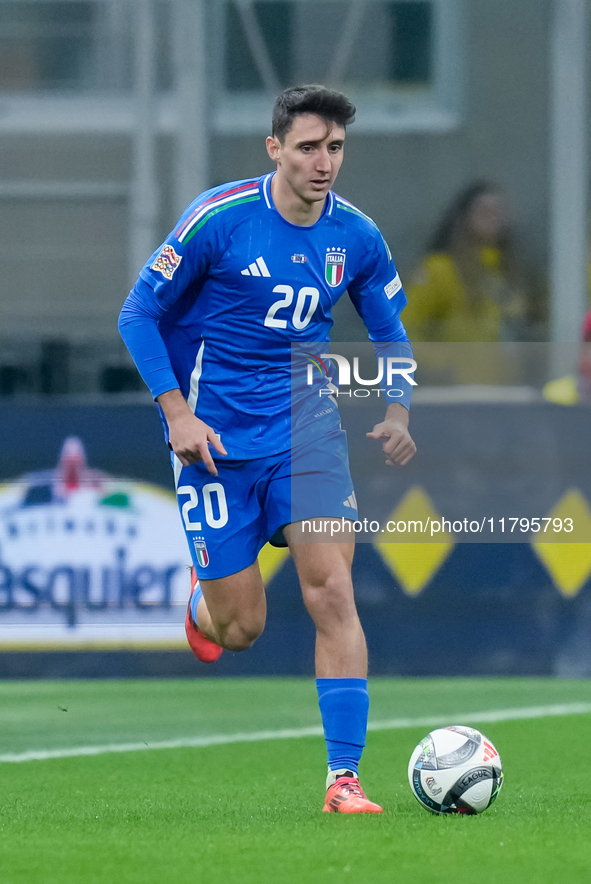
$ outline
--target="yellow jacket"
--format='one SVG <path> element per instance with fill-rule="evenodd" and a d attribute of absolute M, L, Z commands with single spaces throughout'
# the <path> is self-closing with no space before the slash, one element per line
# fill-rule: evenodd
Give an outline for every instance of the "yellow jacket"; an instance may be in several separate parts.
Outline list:
<path fill-rule="evenodd" d="M 406 290 L 408 304 L 401 317 L 412 341 L 467 342 L 497 342 L 501 336 L 503 318 L 517 315 L 521 310 L 516 307 L 516 299 L 510 292 L 501 270 L 501 255 L 497 248 L 482 248 L 479 255 L 482 272 L 479 279 L 479 291 L 474 297 L 470 298 L 460 277 L 453 258 L 450 254 L 441 252 L 428 254 Z"/>
<path fill-rule="evenodd" d="M 513 353 L 508 352 L 497 343 L 511 332 L 510 324 L 521 317 L 523 309 L 522 295 L 507 282 L 502 273 L 500 250 L 493 248 L 481 248 L 478 256 L 479 262 L 472 269 L 477 280 L 477 291 L 470 297 L 458 272 L 454 259 L 451 254 L 440 252 L 427 255 L 409 286 L 405 287 L 408 303 L 401 316 L 415 350 L 415 356 L 421 369 L 422 383 L 453 384 L 509 384 L 517 377 L 518 367 Z"/>

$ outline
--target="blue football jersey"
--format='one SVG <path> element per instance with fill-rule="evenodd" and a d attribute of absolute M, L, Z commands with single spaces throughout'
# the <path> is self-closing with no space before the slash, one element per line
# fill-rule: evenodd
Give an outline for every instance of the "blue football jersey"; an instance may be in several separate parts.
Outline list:
<path fill-rule="evenodd" d="M 311 226 L 292 225 L 275 208 L 271 193 L 272 174 L 229 184 L 206 191 L 193 202 L 162 246 L 149 258 L 123 308 L 118 327 L 153 397 L 179 386 L 194 413 L 218 432 L 230 458 L 249 459 L 273 454 L 292 448 L 292 408 L 294 397 L 302 399 L 296 409 L 298 430 L 310 436 L 340 425 L 336 402 L 324 400 L 322 409 L 309 389 L 294 390 L 292 379 L 292 344 L 315 355 L 326 349 L 332 324 L 331 308 L 347 290 L 374 343 L 408 341 L 399 317 L 407 301 L 389 249 L 374 222 L 348 202 L 330 191 L 321 218 Z"/>

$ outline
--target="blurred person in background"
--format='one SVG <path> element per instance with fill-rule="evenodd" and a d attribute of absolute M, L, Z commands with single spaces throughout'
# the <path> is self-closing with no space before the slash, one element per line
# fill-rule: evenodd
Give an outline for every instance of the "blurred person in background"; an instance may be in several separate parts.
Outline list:
<path fill-rule="evenodd" d="M 476 182 L 460 193 L 444 214 L 428 247 L 428 252 L 407 289 L 408 305 L 404 311 L 403 320 L 410 336 L 416 342 L 482 342 L 536 340 L 531 335 L 541 317 L 535 315 L 526 293 L 522 276 L 516 261 L 505 196 L 497 186 L 488 182 Z"/>

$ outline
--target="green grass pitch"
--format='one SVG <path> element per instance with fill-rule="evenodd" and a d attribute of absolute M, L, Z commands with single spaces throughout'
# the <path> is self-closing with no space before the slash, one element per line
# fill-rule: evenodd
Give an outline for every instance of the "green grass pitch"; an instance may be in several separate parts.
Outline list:
<path fill-rule="evenodd" d="M 587 882 L 591 881 L 591 714 L 480 722 L 476 714 L 482 711 L 591 701 L 591 682 L 532 679 L 373 679 L 371 721 L 449 716 L 447 723 L 478 725 L 497 744 L 507 777 L 498 801 L 480 817 L 433 817 L 420 807 L 409 790 L 406 769 L 411 750 L 431 727 L 419 725 L 370 732 L 362 766 L 362 783 L 369 796 L 384 805 L 384 816 L 349 817 L 321 813 L 325 771 L 325 746 L 319 736 L 149 750 L 158 741 L 314 726 L 319 724 L 313 680 L 287 679 L 199 680 L 0 683 L 0 761 L 11 753 L 65 750 L 74 747 L 134 743 L 145 750 L 0 764 L 0 881 L 4 884 L 262 884 L 306 884 L 316 882 L 489 884 Z"/>

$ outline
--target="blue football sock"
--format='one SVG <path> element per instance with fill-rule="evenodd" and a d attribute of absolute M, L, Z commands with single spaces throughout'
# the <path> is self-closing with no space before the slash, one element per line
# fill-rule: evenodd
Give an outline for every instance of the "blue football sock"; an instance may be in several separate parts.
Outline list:
<path fill-rule="evenodd" d="M 367 689 L 367 678 L 316 678 L 319 702 L 328 754 L 328 762 L 330 770 L 347 769 L 358 775 L 359 762 L 365 745 L 369 705 L 369 695 Z"/>
<path fill-rule="evenodd" d="M 191 598 L 190 603 L 191 616 L 195 624 L 198 624 L 197 617 L 197 606 L 203 594 L 202 590 L 198 582 Z"/>

